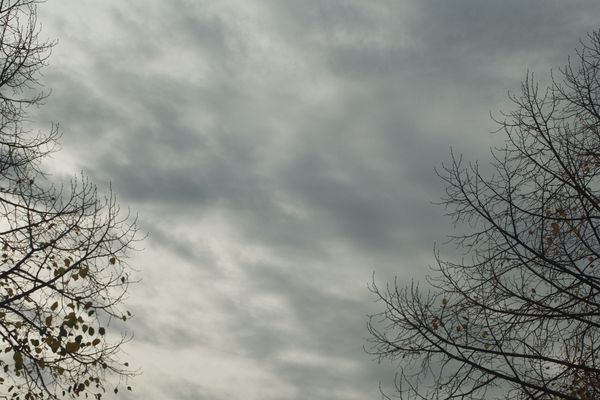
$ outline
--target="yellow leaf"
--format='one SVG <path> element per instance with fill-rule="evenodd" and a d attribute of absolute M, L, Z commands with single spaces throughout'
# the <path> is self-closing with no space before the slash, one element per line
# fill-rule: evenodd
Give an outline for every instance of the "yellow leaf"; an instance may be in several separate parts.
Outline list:
<path fill-rule="evenodd" d="M 77 342 L 67 342 L 65 346 L 65 351 L 66 349 L 67 353 L 73 353 L 77 352 L 80 348 L 80 344 Z"/>
<path fill-rule="evenodd" d="M 14 353 L 13 358 L 15 362 L 15 367 L 18 371 L 19 370 L 23 368 L 23 358 L 22 353 L 17 351 L 17 352 Z"/>
<path fill-rule="evenodd" d="M 555 238 L 557 236 L 559 232 L 559 228 L 557 223 L 553 222 L 551 225 L 552 234 Z"/>

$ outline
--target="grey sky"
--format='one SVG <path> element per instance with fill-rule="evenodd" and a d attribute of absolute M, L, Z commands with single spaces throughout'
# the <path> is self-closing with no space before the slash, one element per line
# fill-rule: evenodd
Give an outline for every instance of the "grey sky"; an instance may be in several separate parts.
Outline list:
<path fill-rule="evenodd" d="M 388 364 L 379 366 L 363 353 L 366 315 L 378 309 L 366 288 L 374 270 L 381 283 L 396 275 L 406 282 L 426 275 L 434 241 L 443 242 L 451 226 L 440 208 L 432 205 L 444 190 L 433 169 L 447 159 L 450 146 L 472 158 L 485 159 L 488 148 L 502 139 L 489 134 L 494 128 L 488 113 L 510 108 L 505 93 L 518 90 L 519 82 L 529 68 L 541 76 L 564 63 L 580 37 L 599 26 L 599 1 L 467 1 L 207 0 L 131 1 L 51 0 L 40 7 L 39 18 L 46 36 L 59 39 L 43 81 L 54 92 L 34 117 L 40 127 L 60 121 L 63 147 L 51 163 L 57 175 L 84 170 L 102 184 L 111 181 L 122 205 L 139 212 L 143 229 L 150 233 L 144 251 L 131 260 L 140 270 L 141 283 L 130 294 L 135 340 L 127 348 L 135 365 L 145 372 L 133 382 L 132 399 L 378 399 L 378 380 L 388 383 L 394 369 Z"/>

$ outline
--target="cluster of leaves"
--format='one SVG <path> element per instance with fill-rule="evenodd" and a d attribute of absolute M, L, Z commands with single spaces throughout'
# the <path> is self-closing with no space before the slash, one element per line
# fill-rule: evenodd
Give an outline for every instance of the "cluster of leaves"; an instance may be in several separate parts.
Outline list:
<path fill-rule="evenodd" d="M 494 176 L 484 176 L 477 163 L 463 164 L 461 157 L 453 157 L 441 174 L 447 185 L 447 197 L 443 201 L 454 221 L 467 227 L 469 232 L 453 238 L 464 251 L 462 260 L 454 262 L 437 257 L 437 274 L 429 280 L 432 289 L 425 291 L 415 284 L 406 288 L 393 283 L 382 290 L 373 285 L 373 290 L 385 306 L 385 311 L 371 318 L 372 352 L 380 357 L 401 360 L 397 388 L 401 396 L 434 399 L 552 399 L 587 400 L 600 398 L 600 33 L 594 32 L 577 53 L 576 61 L 559 70 L 560 80 L 555 76 L 547 89 L 541 91 L 530 73 L 523 83 L 520 95 L 511 97 L 517 108 L 498 121 L 507 138 L 505 147 L 492 152 Z"/>
<path fill-rule="evenodd" d="M 132 315 L 122 308 L 122 300 L 131 281 L 126 260 L 127 254 L 135 240 L 135 222 L 127 216 L 121 216 L 113 195 L 100 197 L 94 186 L 84 177 L 73 181 L 69 187 L 54 187 L 40 168 L 40 161 L 55 148 L 58 133 L 55 127 L 44 133 L 33 134 L 25 128 L 27 106 L 38 104 L 46 96 L 37 90 L 38 71 L 45 65 L 53 43 L 39 40 L 36 19 L 37 0 L 0 0 L 0 352 L 0 396 L 15 399 L 55 399 L 65 397 L 101 398 L 106 391 L 107 377 L 112 374 L 126 380 L 133 372 L 118 357 L 118 349 L 129 337 L 109 329 L 111 322 L 117 320 L 125 321 Z"/>

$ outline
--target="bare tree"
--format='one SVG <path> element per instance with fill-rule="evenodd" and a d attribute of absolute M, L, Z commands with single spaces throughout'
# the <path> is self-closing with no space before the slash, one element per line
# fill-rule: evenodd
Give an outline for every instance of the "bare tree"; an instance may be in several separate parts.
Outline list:
<path fill-rule="evenodd" d="M 466 231 L 452 238 L 464 252 L 459 261 L 449 261 L 436 254 L 437 263 L 427 291 L 417 284 L 402 287 L 397 282 L 380 288 L 373 284 L 372 289 L 384 306 L 382 312 L 371 317 L 369 327 L 371 334 L 369 351 L 383 359 L 395 360 L 399 367 L 396 383 L 399 398 L 438 399 L 556 399 L 585 400 L 600 399 L 600 31 L 589 36 L 566 66 L 553 75 L 549 87 L 541 89 L 529 72 L 522 85 L 520 95 L 510 97 L 516 107 L 497 121 L 506 137 L 505 146 L 492 152 L 492 176 L 485 175 L 476 163 L 465 163 L 455 154 L 439 174 L 447 184 L 445 203 L 450 217 Z"/>
<path fill-rule="evenodd" d="M 53 43 L 40 40 L 36 20 L 37 0 L 0 0 L 0 371 L 0 398 L 29 399 L 50 399 L 85 396 L 100 399 L 107 389 L 109 375 L 116 375 L 124 386 L 132 372 L 118 356 L 118 349 L 129 338 L 109 327 L 114 320 L 126 321 L 130 316 L 121 303 L 130 282 L 127 254 L 135 240 L 135 221 L 120 215 L 114 196 L 102 197 L 84 176 L 65 188 L 52 185 L 41 169 L 40 161 L 55 148 L 58 133 L 56 128 L 35 134 L 27 129 L 27 107 L 40 104 L 46 95 L 39 90 L 38 72 L 46 63 Z M 112 387 L 108 390 L 118 392 L 118 387 Z"/>

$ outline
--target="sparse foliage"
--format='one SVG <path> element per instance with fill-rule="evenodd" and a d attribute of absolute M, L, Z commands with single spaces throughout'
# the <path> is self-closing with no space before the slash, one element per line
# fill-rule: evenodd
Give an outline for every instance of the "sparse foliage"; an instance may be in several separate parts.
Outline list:
<path fill-rule="evenodd" d="M 452 238 L 464 252 L 459 261 L 450 261 L 437 256 L 437 267 L 426 291 L 415 284 L 404 286 L 394 283 L 382 288 L 373 285 L 372 289 L 384 306 L 384 310 L 370 319 L 371 352 L 384 359 L 395 359 L 400 367 L 396 382 L 399 397 L 421 399 L 552 399 L 591 400 L 600 398 L 600 32 L 591 34 L 564 68 L 555 73 L 548 88 L 541 89 L 530 73 L 523 82 L 520 95 L 511 97 L 516 109 L 497 121 L 506 137 L 505 147 L 493 151 L 492 176 L 485 175 L 476 163 L 465 164 L 459 156 L 453 156 L 440 174 L 447 184 L 447 196 L 443 201 L 452 219 L 468 231 Z"/>
<path fill-rule="evenodd" d="M 54 150 L 58 134 L 57 129 L 35 134 L 27 130 L 27 107 L 40 104 L 45 95 L 39 91 L 38 72 L 45 65 L 53 43 L 40 40 L 36 19 L 37 0 L 0 0 L 0 398 L 25 399 L 52 399 L 70 397 L 101 398 L 106 391 L 117 392 L 116 388 L 108 386 L 107 377 L 114 374 L 122 381 L 133 373 L 117 356 L 119 347 L 129 338 L 108 328 L 113 320 L 128 320 L 130 313 L 122 309 L 121 301 L 131 280 L 126 262 L 127 253 L 135 239 L 135 224 L 126 216 L 120 216 L 118 207 L 112 194 L 106 198 L 98 195 L 95 186 L 84 177 L 74 181 L 68 188 L 51 185 L 40 166 L 41 159 Z"/>

